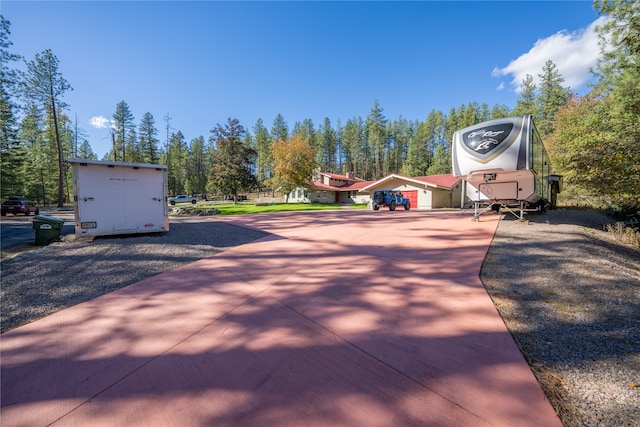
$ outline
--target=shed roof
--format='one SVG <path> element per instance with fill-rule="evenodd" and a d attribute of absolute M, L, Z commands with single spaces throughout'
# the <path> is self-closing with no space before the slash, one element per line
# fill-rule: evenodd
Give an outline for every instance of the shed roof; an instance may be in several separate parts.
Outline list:
<path fill-rule="evenodd" d="M 128 167 L 137 168 L 162 169 L 168 169 L 167 165 L 161 164 L 132 163 L 127 162 L 113 161 L 107 161 L 84 159 L 72 158 L 67 160 L 68 163 L 73 165 L 78 164 L 110 166 Z"/>

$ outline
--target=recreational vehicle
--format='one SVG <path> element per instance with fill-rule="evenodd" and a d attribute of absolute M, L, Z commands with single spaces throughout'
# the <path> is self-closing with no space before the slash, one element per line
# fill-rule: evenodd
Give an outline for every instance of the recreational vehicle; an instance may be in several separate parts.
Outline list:
<path fill-rule="evenodd" d="M 452 146 L 453 175 L 464 179 L 467 184 L 466 196 L 474 202 L 475 210 L 474 219 L 478 219 L 480 204 L 487 205 L 486 209 L 519 209 L 519 219 L 523 221 L 525 211 L 544 210 L 550 202 L 555 204 L 555 196 L 560 190 L 560 176 L 551 174 L 551 166 L 548 156 L 530 115 L 520 116 L 493 120 L 470 126 L 454 132 Z"/>

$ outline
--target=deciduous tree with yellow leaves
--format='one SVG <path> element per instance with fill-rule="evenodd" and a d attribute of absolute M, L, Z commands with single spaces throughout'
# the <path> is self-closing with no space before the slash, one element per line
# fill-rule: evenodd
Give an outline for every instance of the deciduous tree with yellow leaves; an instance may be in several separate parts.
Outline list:
<path fill-rule="evenodd" d="M 316 152 L 311 146 L 307 140 L 300 135 L 296 134 L 284 140 L 280 139 L 274 142 L 271 147 L 274 165 L 274 174 L 268 181 L 270 186 L 286 195 L 296 188 L 303 187 L 308 187 L 314 170 L 316 167 L 315 156 Z"/>

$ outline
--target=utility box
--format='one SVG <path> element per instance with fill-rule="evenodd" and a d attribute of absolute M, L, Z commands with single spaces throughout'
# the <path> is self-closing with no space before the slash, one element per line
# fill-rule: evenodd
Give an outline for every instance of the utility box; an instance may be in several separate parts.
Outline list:
<path fill-rule="evenodd" d="M 67 160 L 72 166 L 75 218 L 75 235 L 80 236 L 90 236 L 166 232 L 169 228 L 167 198 L 167 165 L 161 165 L 77 159 Z"/>

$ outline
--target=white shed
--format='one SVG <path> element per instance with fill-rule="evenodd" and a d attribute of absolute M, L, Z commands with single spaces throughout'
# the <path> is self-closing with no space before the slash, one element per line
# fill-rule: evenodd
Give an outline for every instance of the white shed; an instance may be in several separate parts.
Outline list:
<path fill-rule="evenodd" d="M 161 165 L 76 159 L 68 159 L 72 167 L 74 207 L 75 211 L 75 233 L 79 236 L 89 236 L 165 232 L 169 230 L 167 198 L 167 165 Z"/>

